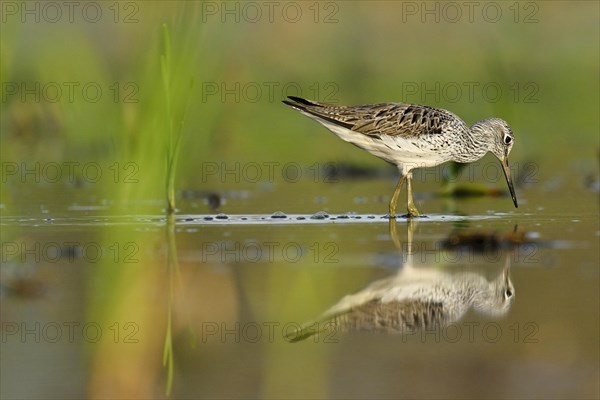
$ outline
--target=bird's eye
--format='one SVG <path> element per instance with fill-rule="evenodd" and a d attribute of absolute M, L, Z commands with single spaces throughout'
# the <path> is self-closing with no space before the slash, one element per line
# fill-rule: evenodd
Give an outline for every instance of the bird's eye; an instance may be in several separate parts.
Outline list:
<path fill-rule="evenodd" d="M 507 135 L 505 135 L 504 138 L 504 142 L 507 146 L 508 145 L 512 142 L 512 137 L 511 137 Z"/>
<path fill-rule="evenodd" d="M 512 297 L 513 294 L 511 290 L 509 289 L 505 291 L 505 296 L 507 299 Z"/>

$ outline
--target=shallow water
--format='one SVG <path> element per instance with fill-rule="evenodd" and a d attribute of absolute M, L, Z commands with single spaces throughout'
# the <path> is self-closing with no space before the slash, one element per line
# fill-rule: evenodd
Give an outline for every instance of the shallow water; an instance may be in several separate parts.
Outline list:
<path fill-rule="evenodd" d="M 168 222 L 153 199 L 143 206 L 155 213 L 127 214 L 111 203 L 72 189 L 55 198 L 45 196 L 45 188 L 31 189 L 30 197 L 17 207 L 2 207 L 2 398 L 163 397 L 170 385 L 173 397 L 254 398 L 545 397 L 598 397 L 599 277 L 599 244 L 598 192 L 583 185 L 570 183 L 569 192 L 544 190 L 544 185 L 519 189 L 520 209 L 514 210 L 506 197 L 453 200 L 421 197 L 417 205 L 429 216 L 410 223 L 399 217 L 392 232 L 384 215 L 387 199 L 371 193 L 386 193 L 393 182 L 386 178 L 311 188 L 316 196 L 298 186 L 276 187 L 271 191 L 229 192 L 227 202 L 216 212 L 199 200 L 182 198 L 178 217 Z M 405 293 L 417 280 L 421 292 L 439 286 L 448 293 L 464 285 L 482 291 L 482 282 L 503 281 L 506 272 L 511 283 L 510 300 L 486 307 L 476 301 L 434 302 L 423 312 L 423 301 Z M 398 309 L 370 309 L 367 301 L 352 303 L 352 313 L 343 307 L 356 292 L 368 300 L 369 285 L 383 285 L 388 296 L 404 299 Z M 321 332 L 292 343 L 296 333 L 303 328 Z M 324 313 L 338 303 L 337 325 Z M 271 207 L 265 214 L 247 212 Z M 285 215 L 279 210 L 299 210 Z"/>

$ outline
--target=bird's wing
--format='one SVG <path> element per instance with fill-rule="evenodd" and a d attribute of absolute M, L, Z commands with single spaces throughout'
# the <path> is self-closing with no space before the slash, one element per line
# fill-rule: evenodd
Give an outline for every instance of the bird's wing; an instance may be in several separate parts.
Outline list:
<path fill-rule="evenodd" d="M 420 329 L 426 329 L 430 330 L 444 326 L 450 318 L 449 314 L 441 302 L 419 300 L 403 301 L 399 302 L 395 301 L 384 303 L 377 298 L 368 302 L 332 316 L 330 319 L 334 321 L 338 330 L 345 331 L 357 331 L 365 330 L 372 331 L 405 332 Z"/>
<path fill-rule="evenodd" d="M 463 121 L 455 115 L 447 111 L 426 106 L 401 103 L 390 103 L 372 104 L 357 106 L 343 106 L 321 103 L 315 101 L 289 96 L 290 100 L 283 100 L 284 103 L 311 116 L 368 136 L 403 136 L 407 137 L 428 134 L 434 135 L 443 133 L 449 126 L 459 124 L 464 125 Z"/>
<path fill-rule="evenodd" d="M 419 330 L 433 330 L 441 328 L 453 321 L 444 306 L 441 302 L 421 300 L 383 303 L 378 299 L 374 299 L 365 303 L 331 315 L 326 315 L 318 321 L 313 321 L 305 325 L 299 330 L 288 335 L 288 339 L 293 342 L 300 341 L 319 333 L 332 332 L 372 331 L 388 333 L 413 333 Z"/>

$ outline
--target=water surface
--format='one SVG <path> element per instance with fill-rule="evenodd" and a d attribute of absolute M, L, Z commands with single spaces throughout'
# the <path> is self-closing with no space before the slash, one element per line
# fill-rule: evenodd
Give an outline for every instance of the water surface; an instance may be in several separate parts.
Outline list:
<path fill-rule="evenodd" d="M 112 215 L 113 204 L 99 209 L 93 201 L 70 204 L 47 198 L 43 212 L 32 210 L 13 215 L 6 209 L 2 218 L 2 397 L 44 398 L 117 397 L 162 397 L 170 385 L 173 397 L 248 398 L 291 398 L 506 397 L 591 397 L 598 394 L 599 255 L 598 194 L 583 185 L 575 188 L 576 201 L 559 191 L 549 196 L 540 189 L 519 189 L 522 208 L 511 209 L 510 199 L 504 197 L 455 200 L 432 199 L 420 201 L 430 216 L 411 223 L 398 217 L 395 234 L 388 229 L 385 198 L 339 212 L 337 204 L 347 204 L 347 193 L 326 192 L 326 204 L 307 203 L 299 213 L 226 213 L 227 205 L 217 212 L 182 198 L 179 204 L 184 211 L 170 221 L 159 212 L 134 215 Z M 475 286 L 500 280 L 507 270 L 511 285 L 510 302 L 490 310 L 466 299 L 457 313 L 447 304 L 404 301 L 396 309 L 372 308 L 367 302 L 339 308 L 351 295 L 363 296 L 378 281 L 390 286 L 390 296 L 407 291 L 406 274 L 412 274 L 425 291 L 438 284 Z M 294 185 L 276 188 L 274 195 L 302 197 Z M 261 194 L 249 190 L 248 199 L 228 199 L 229 209 L 252 201 Z M 293 342 L 294 332 L 311 326 L 315 334 Z M 337 304 L 342 315 L 333 326 L 326 312 Z M 375 183 L 383 194 L 392 182 L 382 178 Z M 443 213 L 449 201 L 458 212 Z M 348 190 L 362 190 L 355 182 Z M 162 366 L 166 348 L 167 367 Z"/>

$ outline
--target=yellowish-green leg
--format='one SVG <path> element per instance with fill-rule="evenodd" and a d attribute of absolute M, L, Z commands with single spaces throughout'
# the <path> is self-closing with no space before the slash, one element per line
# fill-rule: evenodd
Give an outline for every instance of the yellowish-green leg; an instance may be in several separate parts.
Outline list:
<path fill-rule="evenodd" d="M 389 205 L 389 215 L 390 219 L 394 219 L 396 215 L 395 211 L 398 197 L 405 179 L 405 175 L 401 175 L 397 184 Z"/>
<path fill-rule="evenodd" d="M 389 231 L 390 237 L 396 249 L 401 250 L 406 250 L 407 252 L 406 256 L 411 256 L 413 249 L 412 245 L 413 241 L 413 234 L 415 227 L 417 223 L 415 219 L 409 219 L 407 222 L 407 244 L 403 249 L 397 230 L 397 225 L 395 220 L 391 219 L 389 221 Z"/>
<path fill-rule="evenodd" d="M 407 175 L 407 184 L 408 200 L 407 204 L 408 216 L 411 217 L 418 217 L 421 215 L 420 214 L 415 205 L 413 200 L 412 189 L 412 174 Z"/>
<path fill-rule="evenodd" d="M 390 237 L 395 247 L 399 250 L 401 250 L 401 243 L 398 236 L 397 230 L 396 223 L 395 219 L 390 218 L 388 222 L 389 224 L 389 231 Z"/>

